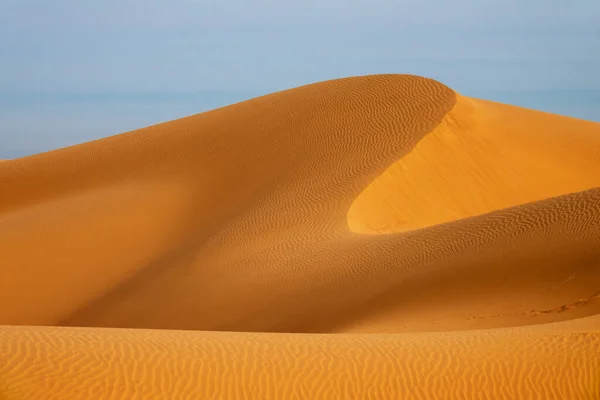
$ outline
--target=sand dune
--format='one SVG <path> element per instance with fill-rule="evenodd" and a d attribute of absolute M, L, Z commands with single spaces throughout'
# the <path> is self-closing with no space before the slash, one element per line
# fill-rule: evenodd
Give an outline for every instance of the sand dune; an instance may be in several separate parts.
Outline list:
<path fill-rule="evenodd" d="M 9 362 L 0 368 L 0 394 L 14 398 L 217 398 L 460 398 L 597 398 L 600 381 L 600 235 L 600 124 L 464 97 L 436 81 L 408 75 L 379 75 L 327 81 L 279 92 L 201 114 L 87 143 L 0 164 L 0 325 L 0 353 L 9 355 Z M 77 328 L 73 327 L 145 328 L 149 330 Z M 86 370 L 86 379 L 72 379 Z"/>

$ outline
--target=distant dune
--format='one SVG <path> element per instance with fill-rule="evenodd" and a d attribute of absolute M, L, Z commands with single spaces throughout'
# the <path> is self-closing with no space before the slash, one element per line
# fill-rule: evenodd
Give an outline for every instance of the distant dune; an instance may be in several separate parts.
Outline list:
<path fill-rule="evenodd" d="M 407 75 L 375 75 L 316 83 L 104 139 L 2 163 L 0 169 L 0 326 L 0 352 L 9 362 L 0 363 L 0 399 L 178 399 L 197 398 L 350 399 L 355 398 L 600 399 L 600 124 L 466 97 L 431 79 Z"/>

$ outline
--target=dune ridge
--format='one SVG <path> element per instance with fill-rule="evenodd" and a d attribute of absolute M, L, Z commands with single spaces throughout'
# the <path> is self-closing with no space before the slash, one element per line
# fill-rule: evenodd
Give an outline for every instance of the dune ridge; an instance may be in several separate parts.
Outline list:
<path fill-rule="evenodd" d="M 466 97 L 433 80 L 410 75 L 377 75 L 322 82 L 271 94 L 208 112 L 87 143 L 0 164 L 0 326 L 0 351 L 11 356 L 0 374 L 0 393 L 17 398 L 174 398 L 234 396 L 245 398 L 429 398 L 436 396 L 483 398 L 596 398 L 599 383 L 600 277 L 600 124 Z M 59 388 L 92 364 L 96 375 Z M 39 378 L 57 364 L 61 367 L 49 382 Z M 318 375 L 305 368 L 316 364 L 330 372 Z"/>

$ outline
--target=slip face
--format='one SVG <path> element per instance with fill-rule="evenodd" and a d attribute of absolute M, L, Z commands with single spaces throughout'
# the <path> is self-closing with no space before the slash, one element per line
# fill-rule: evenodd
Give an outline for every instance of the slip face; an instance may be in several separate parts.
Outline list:
<path fill-rule="evenodd" d="M 600 137 L 597 124 L 475 99 L 457 95 L 456 104 L 435 129 L 429 133 L 406 155 L 395 162 L 370 184 L 353 203 L 348 213 L 348 225 L 352 231 L 360 233 L 393 233 L 428 227 L 585 190 L 600 186 Z"/>

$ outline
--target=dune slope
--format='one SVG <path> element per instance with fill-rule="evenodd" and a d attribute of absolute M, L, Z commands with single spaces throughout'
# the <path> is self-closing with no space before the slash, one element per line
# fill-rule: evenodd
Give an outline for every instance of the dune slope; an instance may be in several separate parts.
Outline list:
<path fill-rule="evenodd" d="M 92 392 L 120 381 L 123 399 L 142 393 L 215 396 L 222 391 L 237 391 L 248 397 L 301 397 L 316 390 L 323 398 L 376 395 L 367 386 L 371 381 L 379 394 L 405 392 L 422 399 L 437 393 L 473 394 L 478 386 L 505 399 L 519 392 L 544 397 L 543 393 L 559 393 L 571 398 L 586 398 L 597 390 L 599 335 L 600 289 L 600 124 L 469 98 L 433 80 L 408 75 L 380 75 L 328 81 L 287 90 L 182 119 L 99 140 L 0 164 L 0 323 L 0 344 L 13 361 L 0 372 L 0 386 L 6 393 L 33 398 L 49 388 L 26 369 L 42 371 L 54 365 L 76 365 L 56 375 L 54 383 L 66 381 L 80 366 L 97 363 L 101 383 L 71 386 L 79 398 L 95 398 Z M 224 386 L 188 387 L 188 381 L 172 381 L 176 369 L 208 379 L 211 373 L 230 378 L 237 368 L 248 368 L 239 380 Z M 349 376 L 361 376 L 359 387 L 343 377 L 342 368 L 359 364 L 363 359 L 374 365 L 373 375 L 356 368 Z M 145 376 L 126 366 L 114 369 L 105 360 L 131 357 L 142 360 Z M 309 377 L 296 359 L 330 368 L 331 376 Z M 229 365 L 225 360 L 238 355 L 238 347 L 246 349 L 245 357 L 257 360 L 255 366 Z M 30 325 L 156 329 L 148 331 L 26 327 Z M 265 381 L 278 369 L 287 374 L 270 386 Z M 160 364 L 165 351 L 173 351 L 172 368 Z M 498 363 L 477 358 L 487 351 Z M 82 349 L 84 356 L 68 355 L 71 349 Z M 160 388 L 143 389 L 155 378 Z M 497 374 L 515 370 L 515 379 Z M 139 377 L 139 389 L 126 386 Z M 545 381 L 532 385 L 533 375 Z M 185 333 L 161 329 L 203 331 Z M 54 392 L 57 399 L 70 392 Z"/>

